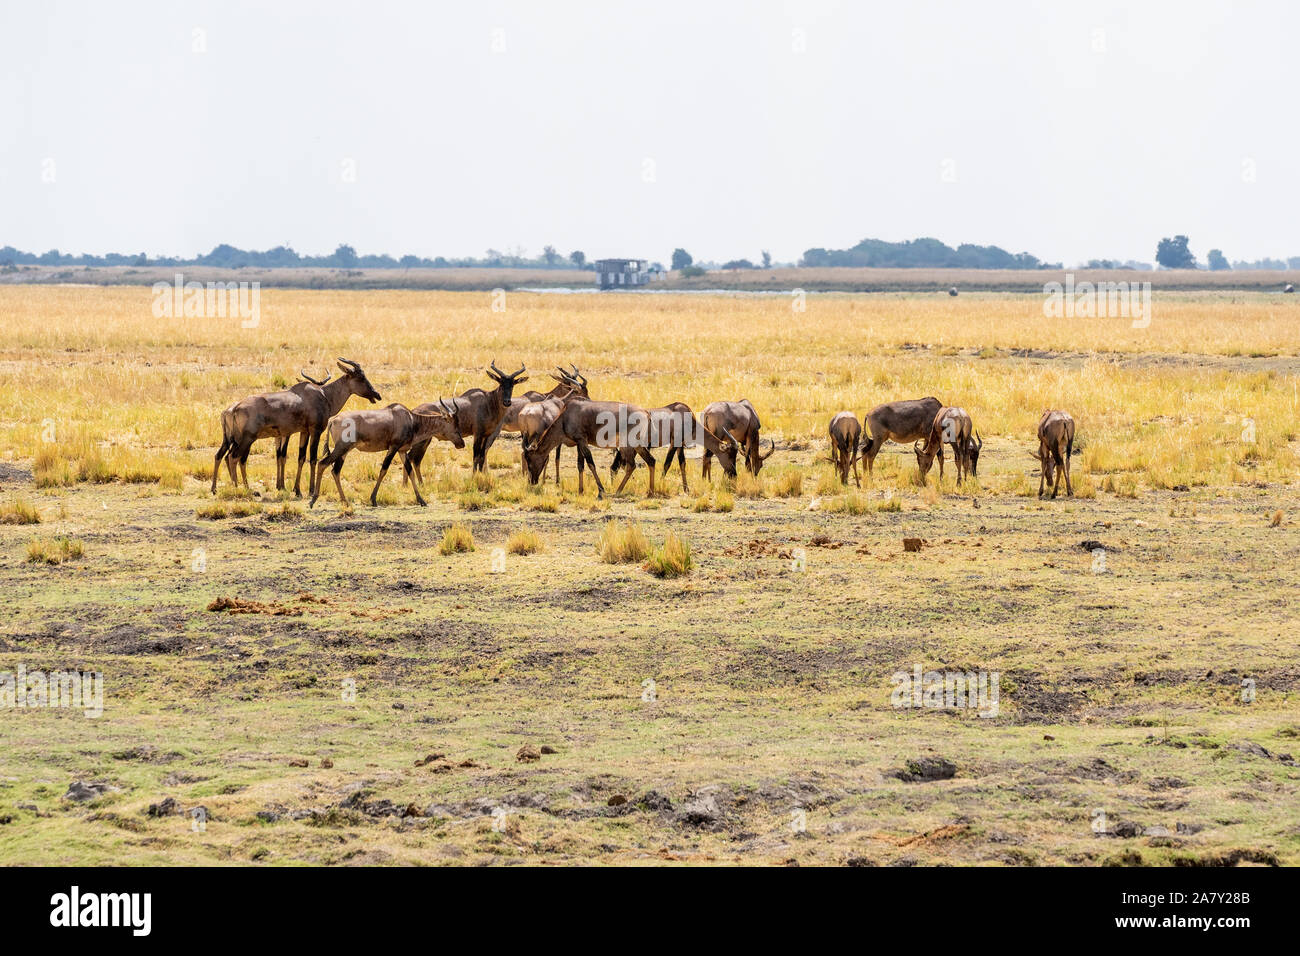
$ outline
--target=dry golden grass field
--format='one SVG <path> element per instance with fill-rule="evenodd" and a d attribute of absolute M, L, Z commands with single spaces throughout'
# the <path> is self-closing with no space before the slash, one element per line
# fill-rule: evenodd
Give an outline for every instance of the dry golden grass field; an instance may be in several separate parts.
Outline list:
<path fill-rule="evenodd" d="M 748 864 L 1294 864 L 1300 861 L 1300 664 L 1297 660 L 1300 336 L 1296 297 L 1268 292 L 1156 292 L 1152 323 L 1136 330 L 1128 319 L 1045 319 L 1042 294 L 811 294 L 802 313 L 783 295 L 554 295 L 472 292 L 262 290 L 258 326 L 220 318 L 155 319 L 149 287 L 0 286 L 0 672 L 101 671 L 103 716 L 52 708 L 0 708 L 0 864 L 687 863 Z M 365 502 L 380 456 L 353 452 L 343 472 L 353 507 L 343 511 L 330 486 L 314 509 L 275 489 L 269 440 L 248 459 L 254 494 L 207 492 L 223 407 L 331 368 L 336 355 L 359 361 L 386 401 L 413 405 L 489 383 L 484 367 L 527 364 L 542 391 L 555 364 L 579 364 L 595 397 L 656 404 L 750 398 L 778 449 L 760 475 L 705 482 L 689 458 L 690 491 L 647 498 L 643 468 L 621 496 L 578 495 L 573 450 L 563 452 L 564 485 L 529 488 L 519 474 L 519 442 L 503 436 L 476 480 L 464 452 L 437 443 L 424 463 L 428 508 L 417 508 L 394 467 L 375 509 Z M 911 449 L 888 445 L 862 489 L 841 489 L 826 461 L 826 425 L 834 412 L 930 394 L 968 409 L 985 442 L 977 483 L 917 486 Z M 892 705 L 896 673 L 997 673 L 998 711 Z M 1067 408 L 1078 422 L 1074 497 L 1039 501 L 1034 426 L 1045 407 Z"/>

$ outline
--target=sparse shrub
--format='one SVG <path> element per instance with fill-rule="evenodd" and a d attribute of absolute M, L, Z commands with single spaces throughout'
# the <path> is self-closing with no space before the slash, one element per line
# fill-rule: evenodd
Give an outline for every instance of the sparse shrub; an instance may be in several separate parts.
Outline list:
<path fill-rule="evenodd" d="M 690 545 L 673 532 L 669 532 L 662 546 L 655 548 L 647 560 L 646 569 L 652 574 L 658 577 L 676 577 L 688 574 L 694 565 Z"/>
<path fill-rule="evenodd" d="M 460 495 L 458 499 L 458 505 L 461 510 L 471 511 L 484 510 L 491 507 L 491 501 L 488 496 L 477 490 L 470 490 Z"/>
<path fill-rule="evenodd" d="M 277 507 L 268 508 L 264 513 L 265 520 L 273 522 L 290 522 L 300 520 L 303 516 L 302 510 L 296 506 L 288 503 L 284 503 Z"/>
<path fill-rule="evenodd" d="M 472 532 L 468 526 L 459 522 L 451 525 L 445 531 L 439 549 L 441 554 L 448 555 L 476 550 L 475 544 Z"/>
<path fill-rule="evenodd" d="M 734 492 L 736 496 L 743 498 L 761 498 L 765 497 L 764 483 L 761 477 L 756 477 L 743 468 L 738 471 L 734 484 Z"/>
<path fill-rule="evenodd" d="M 825 504 L 825 511 L 836 513 L 843 513 L 856 516 L 864 515 L 873 510 L 870 500 L 863 493 L 853 491 L 832 500 Z"/>
<path fill-rule="evenodd" d="M 16 497 L 0 506 L 0 524 L 16 525 L 35 524 L 40 523 L 40 515 L 36 508 L 28 499 L 21 497 Z"/>
<path fill-rule="evenodd" d="M 597 549 L 602 561 L 609 563 L 627 563 L 643 560 L 649 552 L 649 545 L 636 522 L 624 522 L 616 518 L 607 522 L 601 534 Z"/>
<path fill-rule="evenodd" d="M 27 547 L 27 561 L 33 563 L 42 563 L 54 565 L 82 558 L 84 554 L 84 546 L 82 541 L 65 537 L 58 537 L 51 539 L 32 538 Z"/>
<path fill-rule="evenodd" d="M 781 498 L 801 497 L 803 476 L 801 472 L 796 470 L 787 470 L 780 473 L 772 484 L 772 491 L 775 496 Z"/>
<path fill-rule="evenodd" d="M 230 517 L 238 518 L 257 514 L 262 511 L 262 505 L 256 502 L 236 500 L 229 502 L 216 501 L 195 510 L 198 518 L 208 520 L 218 520 Z"/>
<path fill-rule="evenodd" d="M 526 555 L 542 551 L 544 548 L 544 544 L 540 536 L 534 531 L 527 529 L 517 529 L 510 534 L 507 540 L 506 551 L 512 554 Z"/>

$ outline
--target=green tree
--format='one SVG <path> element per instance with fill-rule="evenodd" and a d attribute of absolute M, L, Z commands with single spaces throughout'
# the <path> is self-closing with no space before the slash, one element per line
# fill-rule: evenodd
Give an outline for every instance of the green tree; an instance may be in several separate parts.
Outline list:
<path fill-rule="evenodd" d="M 547 266 L 555 266 L 560 260 L 560 256 L 554 246 L 550 245 L 546 245 L 543 250 L 542 257 Z"/>
<path fill-rule="evenodd" d="M 693 258 L 684 248 L 678 248 L 673 251 L 671 261 L 671 266 L 673 270 L 681 270 L 693 265 Z"/>
<path fill-rule="evenodd" d="M 766 269 L 771 268 L 772 260 L 770 252 L 764 249 L 761 254 L 761 260 L 762 268 Z"/>
<path fill-rule="evenodd" d="M 570 261 L 576 268 L 581 269 L 585 267 L 586 261 L 585 253 L 579 250 L 572 251 L 569 257 Z"/>
<path fill-rule="evenodd" d="M 1208 268 L 1212 271 L 1220 271 L 1229 270 L 1231 267 L 1228 261 L 1220 249 L 1211 249 L 1207 255 Z"/>
<path fill-rule="evenodd" d="M 1161 239 L 1158 245 L 1156 256 L 1157 263 L 1161 266 L 1168 269 L 1191 269 L 1196 267 L 1195 257 L 1188 248 L 1189 240 L 1186 235 L 1177 235 L 1171 239 L 1166 237 Z"/>

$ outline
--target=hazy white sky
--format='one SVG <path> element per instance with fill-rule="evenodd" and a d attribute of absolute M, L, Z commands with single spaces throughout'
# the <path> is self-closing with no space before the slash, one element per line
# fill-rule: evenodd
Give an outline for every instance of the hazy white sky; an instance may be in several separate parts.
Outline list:
<path fill-rule="evenodd" d="M 1220 246 L 1230 259 L 1300 255 L 1300 121 L 1298 117 L 1300 5 L 1292 2 L 709 2 L 265 2 L 2 2 L 0 13 L 0 243 L 35 251 L 195 254 L 222 242 L 253 249 L 288 243 L 302 253 L 323 253 L 346 241 L 362 252 L 458 256 L 516 248 L 665 259 L 680 244 L 700 259 L 798 257 L 806 247 L 848 247 L 864 237 L 991 243 L 1070 264 L 1093 256 L 1151 260 L 1159 237 L 1186 232 L 1197 255 Z"/>

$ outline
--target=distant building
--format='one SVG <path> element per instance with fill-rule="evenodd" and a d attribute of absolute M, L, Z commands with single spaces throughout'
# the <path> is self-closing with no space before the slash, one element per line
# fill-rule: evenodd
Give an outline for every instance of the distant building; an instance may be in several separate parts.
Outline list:
<path fill-rule="evenodd" d="M 599 259 L 594 263 L 597 285 L 602 290 L 625 288 L 633 288 L 646 285 L 653 280 L 663 278 L 663 272 L 649 267 L 646 259 Z"/>

